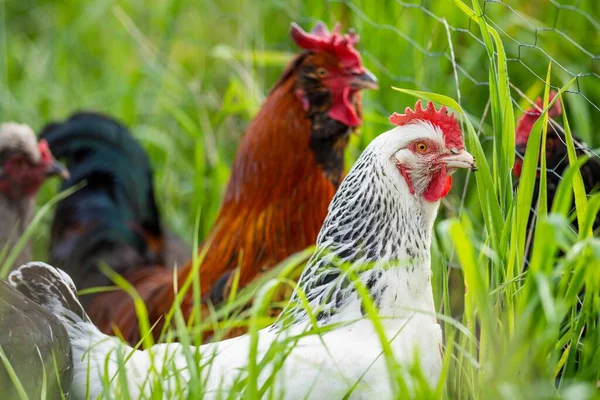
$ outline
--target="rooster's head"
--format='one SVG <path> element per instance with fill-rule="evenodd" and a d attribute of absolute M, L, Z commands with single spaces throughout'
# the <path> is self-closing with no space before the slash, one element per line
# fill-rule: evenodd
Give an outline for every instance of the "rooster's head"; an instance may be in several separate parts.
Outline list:
<path fill-rule="evenodd" d="M 353 46 L 359 41 L 359 36 L 353 32 L 341 35 L 339 23 L 331 33 L 323 23 L 319 22 L 311 32 L 306 32 L 294 22 L 291 26 L 291 35 L 298 46 L 306 51 L 296 60 L 298 73 L 296 89 L 296 94 L 309 115 L 325 111 L 330 118 L 350 128 L 355 128 L 361 124 L 360 93 L 361 89 L 378 89 L 376 77 L 362 65 L 360 54 Z"/>

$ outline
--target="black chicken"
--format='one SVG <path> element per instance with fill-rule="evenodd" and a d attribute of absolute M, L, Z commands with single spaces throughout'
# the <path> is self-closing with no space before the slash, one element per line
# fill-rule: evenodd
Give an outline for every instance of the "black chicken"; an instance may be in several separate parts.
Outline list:
<path fill-rule="evenodd" d="M 50 262 L 68 272 L 78 287 L 85 288 L 104 286 L 112 283 L 95 266 L 101 262 L 105 262 L 118 272 L 123 273 L 133 264 L 141 267 L 161 265 L 171 267 L 175 264 L 180 265 L 188 260 L 192 253 L 190 248 L 165 229 L 161 222 L 154 194 L 153 173 L 147 154 L 122 124 L 104 115 L 88 112 L 74 114 L 63 123 L 52 123 L 44 128 L 41 135 L 57 158 L 64 159 L 70 167 L 71 177 L 63 183 L 63 189 L 85 181 L 85 186 L 58 203 L 52 226 Z"/>
<path fill-rule="evenodd" d="M 549 117 L 553 120 L 548 123 L 546 145 L 547 188 L 548 210 L 552 207 L 558 185 L 569 163 L 564 130 L 558 123 L 558 119 L 562 114 L 562 107 L 559 98 L 549 111 Z M 543 109 L 541 98 L 537 98 L 535 107 L 529 108 L 517 123 L 515 143 L 518 157 L 513 170 L 515 176 L 520 177 L 523 164 L 523 159 L 532 127 L 540 116 Z M 594 154 L 580 169 L 586 192 L 589 195 L 600 188 L 600 158 Z M 577 154 L 579 156 L 589 152 L 580 139 L 573 135 Z M 533 194 L 533 204 L 536 205 L 539 191 L 539 172 Z M 600 215 L 595 218 L 594 231 L 600 227 Z M 557 95 L 553 90 L 550 95 L 550 101 Z M 531 216 L 528 226 L 528 233 L 532 223 Z"/>

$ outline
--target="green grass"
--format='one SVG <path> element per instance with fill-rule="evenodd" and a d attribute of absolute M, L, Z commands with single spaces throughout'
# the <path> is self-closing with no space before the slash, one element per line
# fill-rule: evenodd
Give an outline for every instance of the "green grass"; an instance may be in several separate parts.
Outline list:
<path fill-rule="evenodd" d="M 0 119 L 27 122 L 37 130 L 49 120 L 65 118 L 72 111 L 84 108 L 108 112 L 129 124 L 152 158 L 159 203 L 166 222 L 182 237 L 203 239 L 214 220 L 239 138 L 292 53 L 296 51 L 287 33 L 290 21 L 295 20 L 307 28 L 317 19 L 354 26 L 360 34 L 364 64 L 380 78 L 381 91 L 365 93 L 365 124 L 348 148 L 347 159 L 351 164 L 374 136 L 388 129 L 387 114 L 414 105 L 414 93 L 392 91 L 391 87 L 438 93 L 456 100 L 455 110 L 463 112 L 463 130 L 467 147 L 478 159 L 479 172 L 456 177 L 452 194 L 444 201 L 434 239 L 432 259 L 434 294 L 445 336 L 444 384 L 435 393 L 422 393 L 427 398 L 598 398 L 600 374 L 600 242 L 591 236 L 591 217 L 600 207 L 600 194 L 585 199 L 577 171 L 566 174 L 553 210 L 540 210 L 529 270 L 523 274 L 523 259 L 537 153 L 527 153 L 519 192 L 513 194 L 511 173 L 515 120 L 536 96 L 543 96 L 546 80 L 558 89 L 570 84 L 563 94 L 566 116 L 563 125 L 596 149 L 600 144 L 600 78 L 600 63 L 585 53 L 598 54 L 600 13 L 595 0 L 561 1 L 561 7 L 545 1 L 464 3 L 456 1 L 277 1 L 203 1 L 166 0 L 152 5 L 136 0 L 0 1 Z M 269 323 L 260 315 L 269 299 L 269 288 L 259 284 L 231 298 L 232 304 L 218 312 L 230 317 L 224 322 L 209 321 L 218 334 L 251 313 L 251 331 Z M 235 397 L 247 384 L 252 397 L 268 392 L 271 386 L 257 387 L 256 378 L 264 363 L 253 359 L 247 375 L 239 378 L 239 385 L 223 398 Z M 51 213 L 45 213 L 32 231 L 36 257 L 45 260 Z M 172 314 L 180 340 L 198 344 L 198 326 L 186 327 L 176 309 Z M 211 366 L 198 364 L 188 388 L 190 394 L 202 395 L 201 369 Z M 296 260 L 272 272 L 275 281 L 287 285 Z M 267 359 L 280 366 L 292 341 L 276 346 Z M 261 297 L 252 310 L 237 312 L 235 306 L 260 289 Z M 582 230 L 573 234 L 565 217 L 574 202 Z M 56 194 L 57 181 L 45 185 L 38 199 L 41 208 Z M 531 139 L 542 143 L 546 136 L 540 122 Z M 198 355 L 191 351 L 186 357 L 195 366 Z M 562 368 L 562 380 L 556 389 L 555 378 Z M 434 99 L 441 104 L 450 100 L 439 96 Z M 149 378 L 159 388 L 161 378 Z M 197 290 L 197 282 L 190 282 L 190 290 Z M 578 162 L 570 151 L 569 163 Z M 587 336 L 580 335 L 587 324 Z"/>

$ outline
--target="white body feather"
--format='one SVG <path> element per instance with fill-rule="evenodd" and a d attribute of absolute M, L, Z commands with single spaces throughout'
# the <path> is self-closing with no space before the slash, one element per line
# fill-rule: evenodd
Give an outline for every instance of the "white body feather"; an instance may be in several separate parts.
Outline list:
<path fill-rule="evenodd" d="M 306 336 L 299 340 L 285 362 L 274 387 L 275 393 L 283 393 L 286 399 L 324 398 L 342 398 L 359 381 L 350 398 L 357 399 L 392 399 L 394 395 L 385 358 L 382 352 L 381 343 L 370 320 L 363 319 L 320 336 L 316 335 Z M 393 338 L 391 344 L 396 362 L 405 367 L 411 366 L 414 355 L 419 354 L 419 365 L 432 384 L 436 384 L 441 367 L 441 329 L 431 316 L 414 314 L 412 318 L 395 320 L 385 324 L 386 333 Z M 185 383 L 190 377 L 187 361 L 182 352 L 182 344 L 156 344 L 151 350 L 154 362 L 149 351 L 136 351 L 126 364 L 126 372 L 131 398 L 150 397 L 152 376 L 149 372 L 151 368 L 163 373 L 167 372 L 176 378 L 161 380 L 165 398 L 176 398 L 182 394 L 177 387 L 177 381 Z M 95 332 L 91 341 L 82 337 L 73 341 L 75 367 L 73 381 L 72 398 L 85 399 L 87 389 L 92 399 L 103 393 L 102 378 L 107 355 L 111 352 L 108 376 L 118 375 L 117 351 L 122 351 L 124 356 L 131 352 L 131 348 L 117 339 Z M 218 398 L 221 390 L 226 393 L 236 380 L 245 377 L 249 357 L 250 337 L 245 335 L 240 337 L 202 346 L 200 350 L 204 359 L 210 360 L 210 368 L 204 368 L 203 377 L 206 381 L 205 398 Z M 265 329 L 259 332 L 258 351 L 258 361 L 264 356 L 276 338 L 276 334 Z M 265 382 L 272 372 L 271 368 L 267 368 L 260 374 L 259 387 Z M 89 387 L 85 387 L 88 372 L 91 378 Z M 88 353 L 91 370 L 87 371 Z M 161 362 L 172 357 L 174 361 L 165 363 Z M 90 346 L 91 342 L 96 343 L 94 347 Z"/>

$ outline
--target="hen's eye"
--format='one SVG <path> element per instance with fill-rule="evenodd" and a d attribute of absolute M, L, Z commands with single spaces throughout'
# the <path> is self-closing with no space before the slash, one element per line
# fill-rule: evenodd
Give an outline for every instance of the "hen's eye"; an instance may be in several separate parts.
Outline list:
<path fill-rule="evenodd" d="M 428 151 L 429 147 L 426 142 L 418 142 L 415 147 L 418 152 L 421 153 L 425 153 Z"/>
<path fill-rule="evenodd" d="M 327 69 L 323 68 L 317 68 L 316 73 L 318 77 L 322 78 L 326 76 L 327 76 L 328 72 Z"/>
<path fill-rule="evenodd" d="M 14 159 L 11 164 L 12 164 L 12 167 L 16 169 L 22 169 L 24 166 L 25 165 L 24 160 L 20 159 Z"/>

